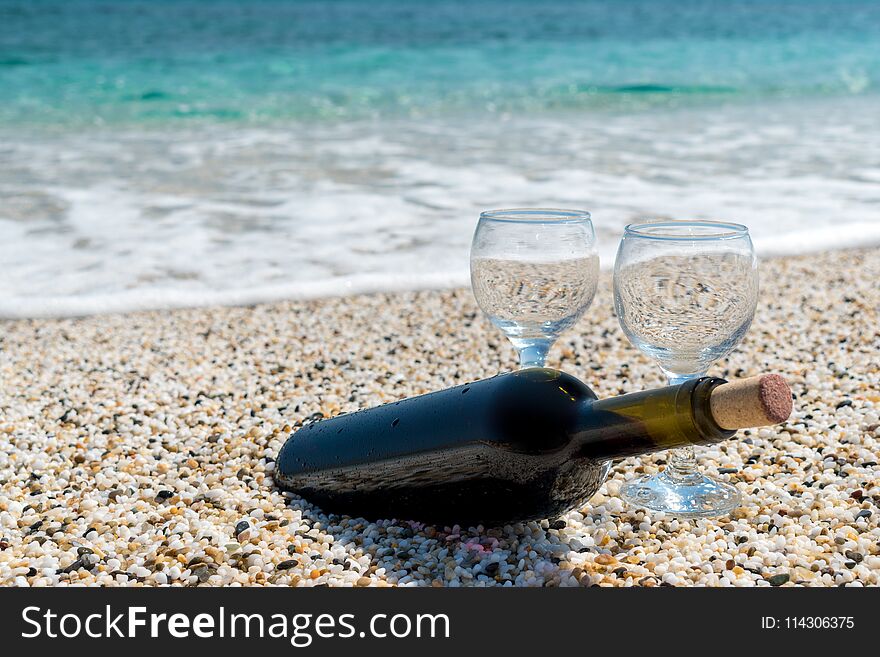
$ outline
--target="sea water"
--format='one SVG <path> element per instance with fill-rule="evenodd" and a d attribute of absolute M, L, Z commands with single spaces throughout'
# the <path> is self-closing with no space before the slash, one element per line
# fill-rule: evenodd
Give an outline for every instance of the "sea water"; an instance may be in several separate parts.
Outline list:
<path fill-rule="evenodd" d="M 480 209 L 525 206 L 574 207 L 592 211 L 603 266 L 610 266 L 625 223 L 654 217 L 725 220 L 748 224 L 760 256 L 880 243 L 880 4 L 871 0 L 674 0 L 484 0 L 283 1 L 279 0 L 0 0 L 0 314 L 6 318 L 259 301 L 359 292 L 468 284 L 468 247 Z"/>

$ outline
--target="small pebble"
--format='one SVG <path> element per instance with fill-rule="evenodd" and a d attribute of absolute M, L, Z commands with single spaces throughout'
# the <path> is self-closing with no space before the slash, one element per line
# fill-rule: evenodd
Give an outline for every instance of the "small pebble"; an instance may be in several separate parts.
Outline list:
<path fill-rule="evenodd" d="M 780 586 L 786 583 L 790 580 L 790 575 L 786 573 L 772 576 L 766 579 L 773 587 Z"/>

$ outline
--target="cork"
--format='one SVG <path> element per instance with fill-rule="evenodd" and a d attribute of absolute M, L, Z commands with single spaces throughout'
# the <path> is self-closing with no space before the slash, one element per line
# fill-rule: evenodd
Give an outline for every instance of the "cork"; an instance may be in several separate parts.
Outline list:
<path fill-rule="evenodd" d="M 776 424 L 785 421 L 792 411 L 792 394 L 788 385 L 779 374 L 765 374 L 729 382 L 721 385 L 712 390 L 709 401 L 711 412 L 715 421 L 721 428 L 731 430 Z"/>

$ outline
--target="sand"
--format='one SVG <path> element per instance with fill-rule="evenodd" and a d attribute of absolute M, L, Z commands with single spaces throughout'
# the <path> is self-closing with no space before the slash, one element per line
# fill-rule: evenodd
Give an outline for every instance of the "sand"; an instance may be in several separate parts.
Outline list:
<path fill-rule="evenodd" d="M 709 373 L 730 377 L 777 371 L 788 379 L 796 394 L 794 414 L 784 426 L 741 432 L 737 439 L 697 452 L 703 470 L 737 486 L 745 503 L 729 517 L 689 522 L 625 507 L 615 495 L 622 481 L 664 466 L 665 453 L 619 462 L 600 492 L 588 503 L 558 519 L 496 528 L 432 528 L 407 520 L 375 522 L 326 514 L 272 484 L 273 461 L 289 432 L 315 413 L 331 416 L 487 376 L 516 367 L 515 351 L 477 309 L 469 290 L 364 296 L 311 302 L 53 320 L 4 322 L 0 327 L 0 583 L 8 585 L 434 585 L 607 585 L 816 586 L 880 585 L 880 250 L 827 253 L 762 262 L 762 289 L 757 317 L 741 346 Z M 613 316 L 608 274 L 604 274 L 593 307 L 554 345 L 547 363 L 580 377 L 603 396 L 663 385 L 658 368 L 628 344 Z"/>

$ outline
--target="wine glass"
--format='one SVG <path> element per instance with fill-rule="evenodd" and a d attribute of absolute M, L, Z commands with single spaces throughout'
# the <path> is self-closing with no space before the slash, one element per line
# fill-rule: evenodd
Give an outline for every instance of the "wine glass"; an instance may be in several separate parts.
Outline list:
<path fill-rule="evenodd" d="M 758 286 L 757 261 L 747 227 L 739 224 L 707 221 L 658 221 L 627 226 L 619 247 L 614 270 L 614 299 L 620 325 L 631 343 L 657 362 L 672 386 L 704 375 L 713 363 L 729 354 L 742 339 L 751 324 L 757 304 Z M 620 496 L 632 505 L 683 517 L 712 517 L 730 513 L 739 503 L 739 494 L 734 487 L 698 473 L 693 447 L 685 447 L 672 451 L 666 469 L 660 474 L 641 477 L 626 483 L 621 489 Z"/>
<path fill-rule="evenodd" d="M 547 353 L 559 334 L 574 324 L 590 306 L 597 289 L 599 264 L 595 246 L 595 234 L 589 212 L 574 210 L 535 209 L 511 209 L 482 212 L 471 246 L 470 265 L 472 286 L 477 302 L 495 326 L 501 329 L 518 351 L 521 368 L 543 367 Z"/>

